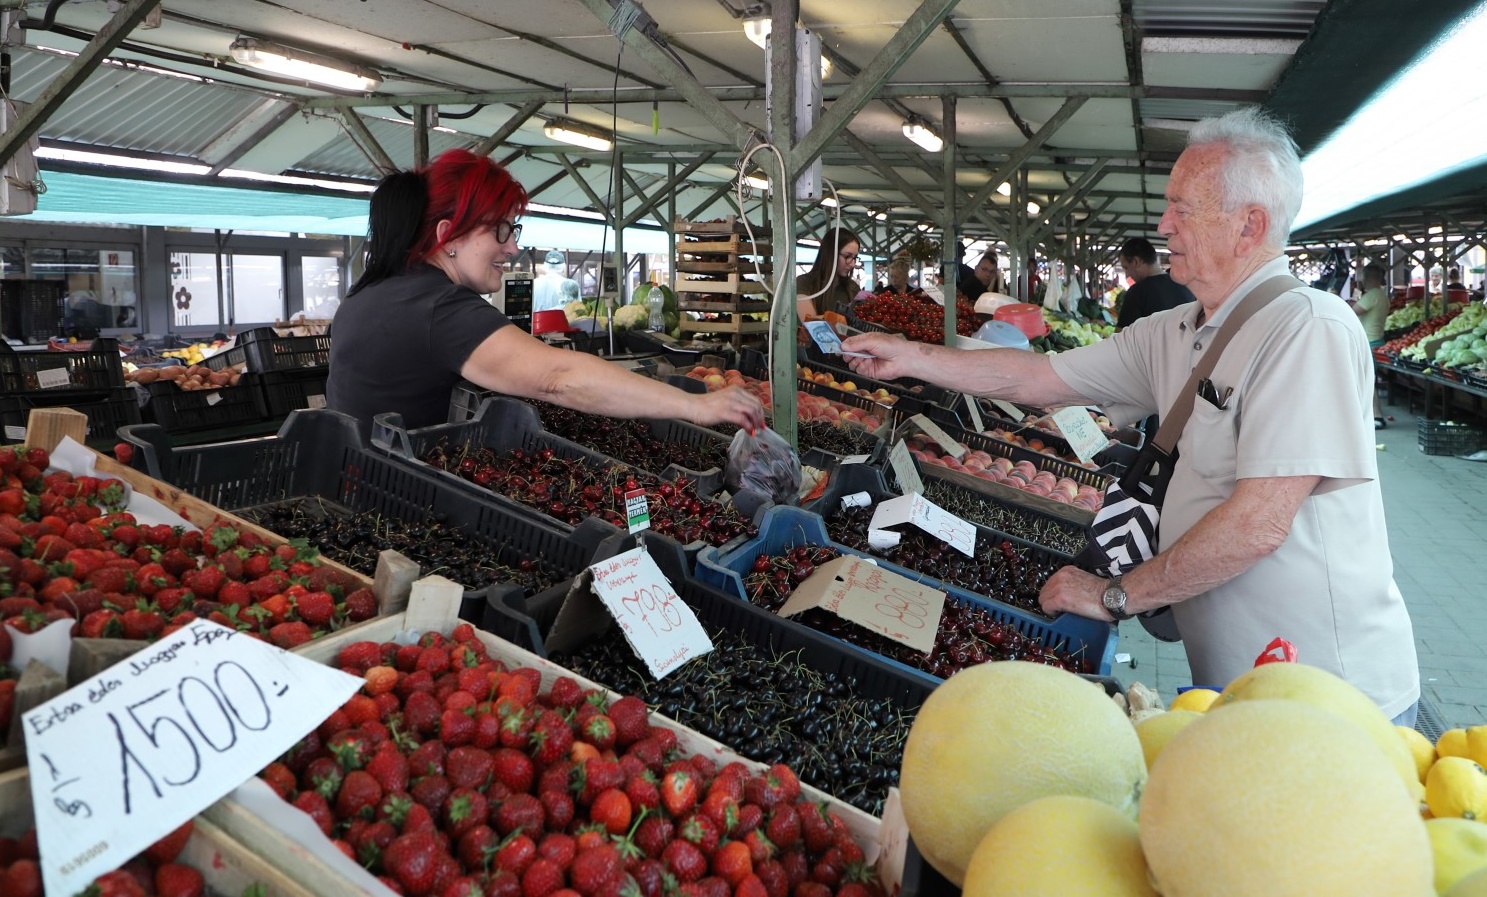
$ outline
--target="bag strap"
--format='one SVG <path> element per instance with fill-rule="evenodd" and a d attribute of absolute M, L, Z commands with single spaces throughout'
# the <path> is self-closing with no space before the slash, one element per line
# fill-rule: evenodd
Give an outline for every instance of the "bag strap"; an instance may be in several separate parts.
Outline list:
<path fill-rule="evenodd" d="M 1270 278 L 1256 286 L 1242 298 L 1219 329 L 1207 351 L 1194 368 L 1170 409 L 1161 419 L 1161 424 L 1154 440 L 1155 445 L 1170 455 L 1178 442 L 1193 409 L 1199 382 L 1211 374 L 1230 340 L 1250 317 L 1284 293 L 1306 284 L 1288 273 Z"/>

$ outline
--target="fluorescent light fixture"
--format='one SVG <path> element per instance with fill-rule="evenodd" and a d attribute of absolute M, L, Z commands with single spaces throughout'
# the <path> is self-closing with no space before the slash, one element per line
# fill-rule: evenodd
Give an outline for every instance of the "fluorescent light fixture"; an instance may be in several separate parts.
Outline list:
<path fill-rule="evenodd" d="M 1446 32 L 1427 52 L 1380 90 L 1368 102 L 1302 161 L 1306 192 L 1294 227 L 1302 228 L 1372 201 L 1487 161 L 1487 83 L 1480 78 L 1482 46 L 1487 43 L 1487 6 L 1480 5 Z M 1439 132 L 1399 126 L 1404 121 L 1451 123 Z"/>
<path fill-rule="evenodd" d="M 745 185 L 755 190 L 767 192 L 770 188 L 770 182 L 765 178 L 758 175 L 744 175 L 742 181 Z"/>
<path fill-rule="evenodd" d="M 1036 203 L 1031 201 L 1027 203 L 1026 209 L 1029 215 L 1035 216 L 1039 214 L 1042 208 Z"/>
<path fill-rule="evenodd" d="M 921 223 L 916 225 L 916 229 L 921 233 L 929 233 L 932 229 L 932 225 L 925 223 Z"/>
<path fill-rule="evenodd" d="M 1004 197 L 1010 197 L 1011 193 L 1011 185 L 1007 182 L 1003 182 L 998 187 L 996 191 L 999 194 Z"/>
<path fill-rule="evenodd" d="M 211 172 L 211 166 L 199 164 L 158 160 L 60 148 L 41 147 L 34 154 L 36 159 L 48 159 L 123 168 L 181 174 L 201 175 Z"/>
<path fill-rule="evenodd" d="M 834 70 L 834 65 L 829 57 L 824 54 L 820 58 L 821 72 L 821 77 L 823 81 L 830 77 Z"/>
<path fill-rule="evenodd" d="M 911 117 L 902 124 L 903 135 L 928 152 L 940 152 L 943 147 L 943 140 L 936 132 L 920 119 Z"/>
<path fill-rule="evenodd" d="M 888 220 L 888 216 L 886 212 L 878 212 L 874 213 L 871 213 L 871 217 L 875 220 L 882 222 Z"/>
<path fill-rule="evenodd" d="M 822 206 L 830 208 L 839 208 L 839 201 L 834 197 L 830 196 L 824 196 L 821 201 Z"/>
<path fill-rule="evenodd" d="M 554 119 L 546 124 L 543 129 L 544 133 L 548 138 L 599 151 L 610 151 L 614 145 L 613 138 L 598 133 L 576 122 L 560 119 Z"/>
<path fill-rule="evenodd" d="M 754 7 L 747 11 L 743 20 L 743 28 L 748 39 L 762 49 L 767 48 L 767 39 L 771 32 L 772 26 L 772 21 L 770 13 L 761 7 Z"/>
<path fill-rule="evenodd" d="M 361 184 L 292 175 L 281 175 L 234 169 L 225 169 L 219 173 L 219 177 L 269 183 L 325 188 L 355 193 L 373 193 L 376 188 L 376 184 Z"/>
<path fill-rule="evenodd" d="M 228 51 L 237 63 L 292 78 L 305 80 L 332 87 L 363 92 L 373 90 L 381 84 L 381 77 L 374 71 L 365 67 L 285 46 L 274 42 L 240 36 L 231 43 Z"/>

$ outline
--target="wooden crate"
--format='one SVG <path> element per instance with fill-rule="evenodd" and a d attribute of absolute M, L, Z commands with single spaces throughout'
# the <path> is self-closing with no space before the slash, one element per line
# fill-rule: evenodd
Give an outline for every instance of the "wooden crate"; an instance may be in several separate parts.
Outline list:
<path fill-rule="evenodd" d="M 771 255 L 771 246 L 763 236 L 751 241 L 747 236 L 736 234 L 710 236 L 707 240 L 677 240 L 677 254 L 679 258 L 691 255 Z"/>
<path fill-rule="evenodd" d="M 277 857 L 272 861 L 254 852 L 203 816 L 196 816 L 192 836 L 176 861 L 195 868 L 202 873 L 208 893 L 219 895 L 238 895 L 254 884 L 262 884 L 266 897 L 315 897 L 316 892 L 308 889 L 279 868 Z M 34 824 L 33 807 L 28 771 L 21 769 L 0 774 L 0 836 L 17 838 Z"/>
<path fill-rule="evenodd" d="M 751 260 L 740 263 L 736 254 L 729 254 L 726 260 L 695 260 L 679 259 L 676 268 L 678 274 L 706 274 L 733 273 L 741 270 L 755 275 L 767 277 L 772 274 L 772 265 L 766 261 L 759 262 L 756 270 L 754 262 Z"/>
<path fill-rule="evenodd" d="M 747 230 L 744 222 L 737 214 L 731 214 L 721 219 L 710 221 L 691 221 L 680 218 L 674 219 L 674 230 L 678 233 L 684 233 L 696 235 L 705 234 L 746 234 Z M 768 228 L 753 228 L 755 235 L 766 237 L 770 234 Z"/>
<path fill-rule="evenodd" d="M 378 619 L 360 632 L 345 631 L 310 644 L 303 655 L 330 665 L 343 647 L 358 640 L 389 641 L 408 630 L 450 632 L 454 626 L 463 588 L 438 575 L 416 582 L 405 613 Z M 316 882 L 316 893 L 328 897 L 361 893 L 317 858 L 288 840 L 284 834 L 233 803 L 229 796 L 208 811 L 208 815 L 232 836 L 262 854 L 281 857 L 281 869 L 299 881 Z M 573 677 L 582 687 L 596 689 L 615 701 L 620 695 L 565 668 L 480 630 L 476 634 L 492 656 L 511 667 L 524 666 L 540 671 L 544 692 L 558 677 Z M 872 864 L 880 853 L 880 822 L 877 818 L 802 783 L 802 796 L 826 804 L 842 818 Z M 659 714 L 652 713 L 651 724 L 675 731 L 683 753 L 707 755 L 721 765 L 737 761 L 756 771 L 766 766 L 736 755 L 729 748 Z"/>
<path fill-rule="evenodd" d="M 674 280 L 674 291 L 679 294 L 692 294 L 741 295 L 766 293 L 766 285 L 750 278 L 750 272 L 743 273 L 735 271 L 724 275 L 723 279 L 698 279 L 679 277 Z"/>

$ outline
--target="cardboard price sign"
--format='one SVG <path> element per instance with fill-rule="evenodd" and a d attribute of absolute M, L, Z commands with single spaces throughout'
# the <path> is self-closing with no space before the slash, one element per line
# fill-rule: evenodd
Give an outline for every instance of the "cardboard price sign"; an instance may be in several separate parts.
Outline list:
<path fill-rule="evenodd" d="M 790 598 L 778 613 L 786 617 L 819 607 L 926 654 L 932 651 L 946 597 L 945 593 L 886 570 L 863 558 L 846 554 L 818 567 L 812 575 L 797 586 Z"/>
<path fill-rule="evenodd" d="M 1014 423 L 1020 423 L 1025 416 L 1021 409 L 1016 406 L 1002 400 L 993 399 L 992 404 L 1005 415 L 1006 419 Z"/>
<path fill-rule="evenodd" d="M 972 428 L 979 433 L 986 430 L 981 414 L 978 400 L 969 393 L 962 394 L 971 420 Z"/>
<path fill-rule="evenodd" d="M 951 436 L 942 428 L 922 414 L 916 414 L 909 419 L 925 434 L 935 441 L 945 451 L 957 460 L 963 457 L 967 452 L 966 447 Z"/>
<path fill-rule="evenodd" d="M 897 478 L 900 490 L 906 494 L 924 492 L 923 483 L 910 452 L 903 440 L 899 440 L 892 448 L 889 453 L 888 460 Z"/>
<path fill-rule="evenodd" d="M 1055 412 L 1051 416 L 1053 421 L 1081 462 L 1088 462 L 1108 445 L 1109 438 L 1094 420 L 1088 410 L 1081 406 L 1068 406 Z"/>
<path fill-rule="evenodd" d="M 689 659 L 710 652 L 714 646 L 689 606 L 676 594 L 672 585 L 642 546 L 591 566 L 593 591 L 621 627 L 627 640 L 657 680 L 678 668 Z"/>
<path fill-rule="evenodd" d="M 895 525 L 911 523 L 929 534 L 946 542 L 967 556 L 974 557 L 977 530 L 972 524 L 939 507 L 919 494 L 912 494 L 883 501 L 879 503 L 869 524 L 869 537 L 871 541 L 874 533 Z"/>
<path fill-rule="evenodd" d="M 297 742 L 360 688 L 362 680 L 208 621 L 198 620 L 23 715 L 43 878 L 48 893 L 73 895 L 101 874 L 115 868 L 228 793 Z"/>

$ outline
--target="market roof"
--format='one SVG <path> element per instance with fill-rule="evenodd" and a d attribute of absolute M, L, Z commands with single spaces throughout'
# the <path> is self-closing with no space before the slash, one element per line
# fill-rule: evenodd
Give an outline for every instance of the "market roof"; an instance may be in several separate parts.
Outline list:
<path fill-rule="evenodd" d="M 12 97 L 47 107 L 38 132 L 44 145 L 195 161 L 207 169 L 203 183 L 225 168 L 371 183 L 386 165 L 410 166 L 425 140 L 429 157 L 453 145 L 475 147 L 505 162 L 541 204 L 579 209 L 618 208 L 628 216 L 654 199 L 649 215 L 711 218 L 731 212 L 739 135 L 765 129 L 766 56 L 742 30 L 745 0 L 545 0 L 537 17 L 530 2 L 467 0 L 368 2 L 364 0 L 128 0 L 122 3 L 49 3 L 53 29 L 27 28 L 14 56 Z M 1106 241 L 1156 230 L 1167 175 L 1192 122 L 1252 102 L 1265 102 L 1294 122 L 1304 150 L 1319 140 L 1442 29 L 1475 4 L 1462 0 L 1415 4 L 1406 15 L 1390 0 L 1062 0 L 864 0 L 849 6 L 830 0 L 800 0 L 799 21 L 818 36 L 835 69 L 823 86 L 826 113 L 866 100 L 822 150 L 823 175 L 839 192 L 849 221 L 881 238 L 904 239 L 944 202 L 941 156 L 920 151 L 900 130 L 910 115 L 943 129 L 947 100 L 954 97 L 956 171 L 961 207 L 978 191 L 991 194 L 987 212 L 964 222 L 972 236 L 1075 230 Z M 265 39 L 369 67 L 383 78 L 373 94 L 340 93 L 267 75 L 233 61 L 227 46 L 238 36 Z M 624 178 L 616 198 L 609 154 L 571 147 L 545 136 L 542 125 L 560 117 L 619 134 Z M 1015 168 L 1026 173 L 1026 196 L 1041 212 L 1029 218 L 993 191 L 992 173 Z M 124 32 L 104 63 L 72 85 L 68 73 L 113 30 Z M 437 128 L 422 128 L 409 120 L 422 105 L 437 109 Z M 818 232 L 831 210 L 810 208 L 802 230 Z M 159 27 L 121 28 L 158 7 Z M 867 220 L 868 211 L 889 216 L 882 226 Z M 32 2 L 31 25 L 46 17 Z"/>

